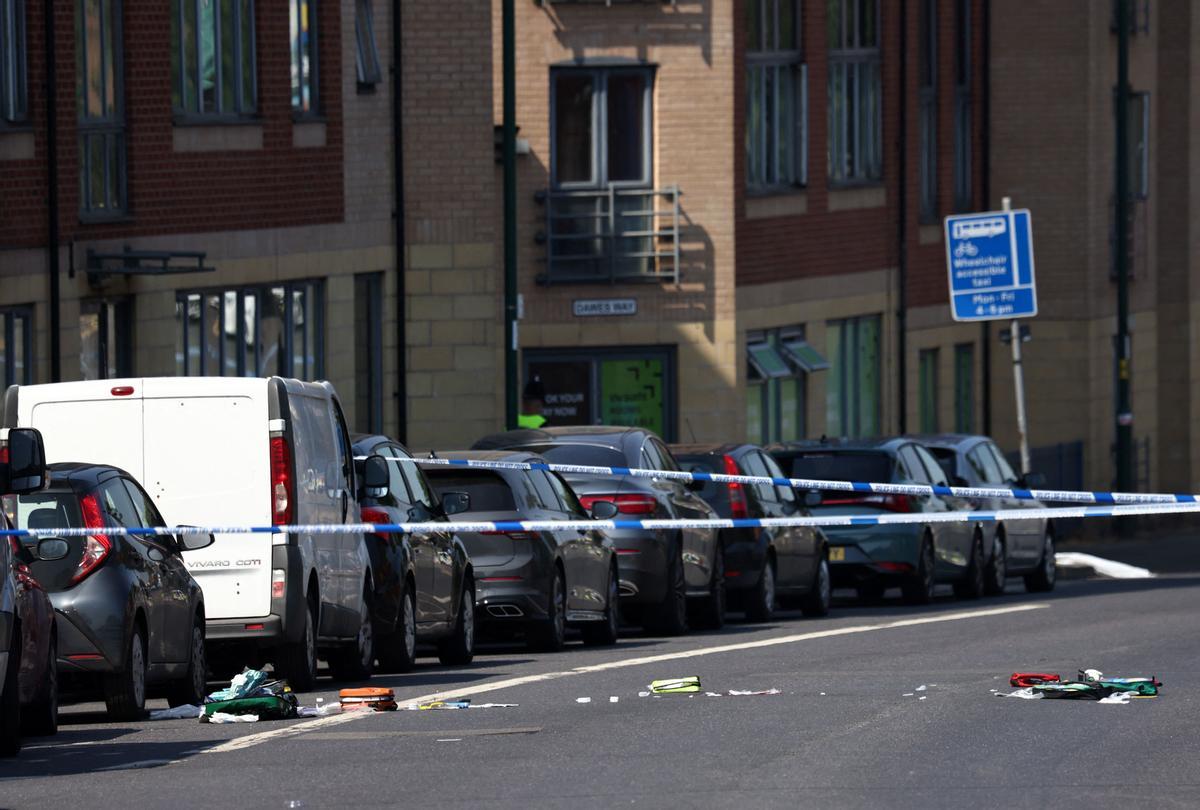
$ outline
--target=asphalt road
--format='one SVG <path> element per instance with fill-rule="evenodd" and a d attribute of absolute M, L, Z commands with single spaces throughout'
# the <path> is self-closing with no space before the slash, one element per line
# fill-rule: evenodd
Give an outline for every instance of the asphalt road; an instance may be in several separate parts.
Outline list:
<path fill-rule="evenodd" d="M 1064 581 L 1052 595 L 1033 597 L 1012 582 L 1008 595 L 969 603 L 944 597 L 927 609 L 905 608 L 895 598 L 870 608 L 842 602 L 828 620 L 805 620 L 791 614 L 767 626 L 733 623 L 724 631 L 671 639 L 634 636 L 605 651 L 573 644 L 561 654 L 533 655 L 516 646 L 488 646 L 472 667 L 453 669 L 425 663 L 410 675 L 379 677 L 372 683 L 394 686 L 401 701 L 440 694 L 517 707 L 343 715 L 312 720 L 217 726 L 186 720 L 108 725 L 96 705 L 66 706 L 58 737 L 30 741 L 18 760 L 0 764 L 0 806 L 191 807 L 487 806 L 491 808 L 562 807 L 1025 807 L 1194 806 L 1200 793 L 1200 703 L 1195 688 L 1200 679 L 1200 574 L 1172 574 L 1148 581 Z M 1165 684 L 1162 696 L 1125 705 L 996 699 L 1014 670 L 1053 671 L 1072 676 L 1079 667 L 1096 667 L 1110 674 L 1156 674 Z M 776 696 L 637 696 L 651 679 L 697 674 L 708 691 L 780 689 Z"/>

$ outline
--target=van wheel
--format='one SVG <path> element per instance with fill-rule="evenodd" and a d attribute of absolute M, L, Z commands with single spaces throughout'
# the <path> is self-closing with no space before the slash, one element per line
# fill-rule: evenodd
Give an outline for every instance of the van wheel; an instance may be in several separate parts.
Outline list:
<path fill-rule="evenodd" d="M 14 622 L 12 629 L 13 633 L 4 680 L 0 685 L 0 741 L 0 757 L 15 757 L 21 750 L 21 721 L 19 691 L 20 654 L 22 633 L 19 623 Z"/>
<path fill-rule="evenodd" d="M 147 670 L 146 647 L 140 625 L 135 625 L 130 637 L 126 651 L 125 664 L 121 671 L 104 676 L 104 690 L 106 706 L 109 717 L 114 720 L 125 721 L 141 719 L 145 714 L 145 695 Z"/>
<path fill-rule="evenodd" d="M 453 635 L 438 645 L 438 660 L 445 665 L 463 665 L 470 664 L 473 658 L 475 623 L 475 594 L 473 584 L 468 581 L 463 585 L 458 614 Z"/>
<path fill-rule="evenodd" d="M 316 629 L 315 607 L 310 599 L 305 613 L 305 626 L 300 640 L 280 648 L 275 661 L 276 668 L 288 682 L 292 689 L 297 692 L 309 692 L 314 689 L 317 675 Z"/>
<path fill-rule="evenodd" d="M 58 698 L 57 655 L 57 637 L 52 634 L 49 644 L 48 659 L 46 674 L 40 683 L 37 695 L 32 703 L 22 715 L 22 731 L 29 736 L 49 736 L 57 733 Z"/>
<path fill-rule="evenodd" d="M 203 705 L 207 692 L 207 665 L 205 649 L 204 627 L 200 624 L 195 624 L 192 629 L 190 658 L 187 672 L 185 676 L 172 684 L 169 688 L 167 696 L 168 702 L 171 707 L 186 705 Z"/>
<path fill-rule="evenodd" d="M 582 634 L 585 645 L 594 646 L 607 646 L 615 644 L 618 640 L 620 620 L 619 589 L 619 576 L 617 570 L 612 568 L 609 577 L 607 602 L 603 622 L 589 622 L 584 624 L 582 628 Z"/>
<path fill-rule="evenodd" d="M 406 588 L 401 604 L 401 613 L 396 632 L 380 640 L 379 661 L 383 670 L 388 672 L 405 673 L 410 672 L 415 663 L 416 649 L 415 598 L 411 588 Z"/>
<path fill-rule="evenodd" d="M 360 603 L 360 618 L 355 641 L 336 650 L 329 658 L 331 673 L 335 680 L 368 680 L 372 674 L 375 655 L 374 650 L 374 631 L 369 599 L 370 590 L 365 586 Z"/>

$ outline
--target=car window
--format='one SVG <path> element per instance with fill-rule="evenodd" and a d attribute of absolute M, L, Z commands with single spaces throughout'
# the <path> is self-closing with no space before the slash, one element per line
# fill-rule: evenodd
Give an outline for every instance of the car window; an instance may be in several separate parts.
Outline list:
<path fill-rule="evenodd" d="M 747 475 L 756 476 L 767 476 L 769 473 L 756 452 L 746 452 L 741 460 L 741 465 L 745 470 Z M 779 499 L 773 485 L 764 483 L 758 483 L 751 485 L 756 495 L 760 501 L 770 503 L 777 503 Z"/>
<path fill-rule="evenodd" d="M 528 471 L 528 476 L 531 480 L 540 502 L 541 508 L 557 512 L 562 511 L 562 507 L 545 473 L 539 470 Z"/>
<path fill-rule="evenodd" d="M 101 485 L 98 492 L 98 500 L 102 512 L 114 526 L 131 528 L 144 526 L 120 478 L 114 478 Z"/>
<path fill-rule="evenodd" d="M 353 465 L 351 460 L 349 436 L 340 406 L 336 399 L 331 398 L 333 418 L 333 427 L 339 475 L 339 488 L 344 492 L 353 493 Z"/>
<path fill-rule="evenodd" d="M 138 484 L 128 479 L 122 479 L 141 525 L 148 527 L 165 527 L 166 525 L 154 505 Z"/>
<path fill-rule="evenodd" d="M 557 473 L 550 472 L 545 474 L 566 512 L 579 516 L 586 517 L 587 513 L 573 491 Z"/>
<path fill-rule="evenodd" d="M 999 479 L 999 483 L 1017 483 L 1018 477 L 1009 464 L 1004 456 L 995 445 L 990 442 L 983 446 L 989 449 L 991 454 L 994 458 L 998 471 Z"/>
<path fill-rule="evenodd" d="M 643 444 L 641 452 L 644 466 L 648 469 L 661 470 L 665 469 L 661 458 L 652 441 L 648 440 Z"/>
<path fill-rule="evenodd" d="M 400 463 L 399 466 L 405 481 L 408 486 L 408 492 L 414 503 L 420 503 L 430 509 L 434 509 L 437 499 L 424 474 L 415 463 Z"/>
<path fill-rule="evenodd" d="M 513 493 L 505 479 L 498 472 L 481 469 L 439 468 L 429 472 L 429 481 L 440 495 L 450 492 L 464 492 L 470 497 L 469 513 L 512 512 L 516 510 Z"/>
<path fill-rule="evenodd" d="M 926 484 L 930 483 L 930 476 L 916 451 L 915 445 L 908 444 L 900 448 L 898 452 L 898 458 L 908 474 L 908 478 L 914 482 Z"/>
<path fill-rule="evenodd" d="M 416 466 L 410 463 L 395 460 L 406 457 L 394 447 L 389 445 L 377 447 L 375 452 L 387 460 L 387 464 L 389 476 L 389 493 L 383 498 L 378 499 L 381 504 L 401 509 L 407 509 L 411 507 L 413 500 L 405 479 L 403 470 L 404 466 Z"/>
<path fill-rule="evenodd" d="M 924 448 L 919 446 L 913 446 L 913 450 L 923 463 L 927 473 L 927 480 L 936 486 L 947 486 L 948 482 L 945 472 L 934 457 Z"/>
<path fill-rule="evenodd" d="M 589 466 L 622 467 L 630 464 L 621 451 L 610 447 L 581 444 L 562 444 L 556 445 L 545 444 L 523 446 L 522 449 L 542 455 L 549 463 Z"/>
<path fill-rule="evenodd" d="M 957 453 L 952 449 L 927 447 L 926 449 L 935 459 L 949 480 L 957 475 Z"/>
<path fill-rule="evenodd" d="M 778 478 L 785 477 L 780 467 L 770 455 L 765 453 L 760 453 L 761 458 L 767 471 L 770 476 Z M 777 485 L 776 488 L 780 501 L 784 503 L 795 503 L 797 499 L 795 491 L 791 486 Z"/>
<path fill-rule="evenodd" d="M 649 444 L 657 451 L 660 459 L 661 469 L 668 471 L 681 471 L 669 449 L 660 441 L 656 439 L 651 439 Z"/>
<path fill-rule="evenodd" d="M 1000 472 L 995 460 L 991 453 L 987 452 L 984 445 L 978 445 L 967 454 L 968 464 L 981 483 L 994 485 L 1002 483 Z"/>

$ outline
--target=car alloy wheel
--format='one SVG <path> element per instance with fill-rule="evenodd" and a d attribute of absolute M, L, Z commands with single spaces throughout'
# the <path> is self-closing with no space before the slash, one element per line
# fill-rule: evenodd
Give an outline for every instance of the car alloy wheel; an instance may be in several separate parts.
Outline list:
<path fill-rule="evenodd" d="M 407 660 L 411 662 L 415 659 L 416 641 L 416 633 L 415 612 L 413 604 L 413 598 L 411 594 L 406 594 L 403 601 L 402 638 L 404 653 Z"/>
<path fill-rule="evenodd" d="M 831 605 L 832 593 L 829 566 L 826 556 L 821 556 L 815 576 L 812 590 L 805 600 L 802 609 L 804 615 L 810 617 L 822 617 L 828 615 Z"/>
<path fill-rule="evenodd" d="M 1052 590 L 1055 586 L 1057 573 L 1055 544 L 1053 536 L 1048 531 L 1044 536 L 1043 543 L 1042 556 L 1038 566 L 1033 572 L 1025 576 L 1026 589 L 1031 592 L 1046 592 Z"/>
<path fill-rule="evenodd" d="M 145 702 L 146 670 L 144 647 L 139 633 L 135 631 L 131 645 L 130 665 L 132 693 L 135 707 L 142 708 Z"/>
<path fill-rule="evenodd" d="M 991 595 L 1003 594 L 1006 586 L 1007 572 L 1006 546 L 999 532 L 993 536 L 991 553 L 985 572 L 985 592 Z"/>
<path fill-rule="evenodd" d="M 617 643 L 621 618 L 620 612 L 619 577 L 618 571 L 614 568 L 610 570 L 607 591 L 607 602 L 602 621 L 582 623 L 581 631 L 584 643 L 588 645 L 611 645 Z"/>

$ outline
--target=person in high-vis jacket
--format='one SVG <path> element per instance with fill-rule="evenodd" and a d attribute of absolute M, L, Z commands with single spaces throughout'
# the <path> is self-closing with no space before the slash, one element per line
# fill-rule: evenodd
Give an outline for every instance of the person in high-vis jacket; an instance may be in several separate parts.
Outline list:
<path fill-rule="evenodd" d="M 518 417 L 518 427 L 524 429 L 537 429 L 542 427 L 548 422 L 543 414 L 545 395 L 544 387 L 538 375 L 534 375 L 524 388 L 521 412 Z"/>

